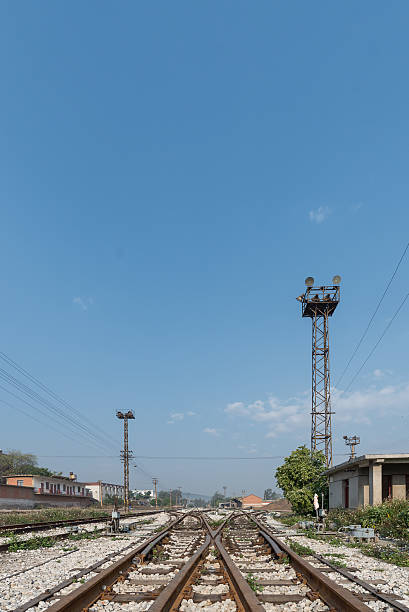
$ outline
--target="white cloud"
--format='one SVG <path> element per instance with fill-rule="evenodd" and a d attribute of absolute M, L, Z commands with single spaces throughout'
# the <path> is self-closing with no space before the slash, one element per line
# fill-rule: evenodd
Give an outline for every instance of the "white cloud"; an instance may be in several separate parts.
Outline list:
<path fill-rule="evenodd" d="M 329 207 L 325 206 L 321 206 L 317 208 L 317 209 L 309 211 L 309 215 L 310 221 L 320 224 L 321 223 L 327 218 L 331 211 Z"/>
<path fill-rule="evenodd" d="M 197 415 L 196 414 L 196 413 L 192 411 L 187 411 L 189 412 L 182 412 L 172 413 L 169 418 L 170 419 L 166 422 L 169 424 L 173 424 L 176 422 L 184 420 L 185 416 L 189 417 Z"/>
<path fill-rule="evenodd" d="M 73 298 L 72 303 L 78 305 L 82 310 L 87 311 L 89 306 L 93 305 L 94 301 L 92 297 L 82 297 L 78 296 Z"/>
<path fill-rule="evenodd" d="M 373 372 L 373 375 L 378 378 L 384 376 L 384 372 L 383 371 L 379 369 L 375 369 Z"/>
<path fill-rule="evenodd" d="M 207 427 L 203 429 L 203 430 L 204 433 L 208 433 L 209 435 L 218 436 L 220 435 L 219 431 L 217 429 L 213 428 L 211 428 Z"/>
<path fill-rule="evenodd" d="M 335 388 L 332 389 L 332 408 L 335 413 L 334 418 L 334 424 L 338 427 L 348 424 L 362 424 L 366 425 L 375 424 L 378 418 L 407 415 L 409 406 L 409 382 L 401 385 L 385 385 L 380 388 L 370 387 L 366 389 L 345 394 Z M 287 402 L 282 401 L 273 396 L 264 401 L 258 400 L 247 405 L 242 402 L 231 403 L 225 408 L 225 412 L 233 416 L 242 417 L 253 423 L 263 424 L 266 430 L 265 438 L 275 438 L 288 433 L 294 434 L 309 430 L 310 424 L 311 401 L 307 394 L 303 393 Z"/>

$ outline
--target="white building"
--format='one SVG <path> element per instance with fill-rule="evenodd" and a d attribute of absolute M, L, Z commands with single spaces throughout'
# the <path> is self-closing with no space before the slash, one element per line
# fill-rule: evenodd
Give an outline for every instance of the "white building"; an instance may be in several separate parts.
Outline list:
<path fill-rule="evenodd" d="M 101 503 L 107 497 L 117 497 L 120 499 L 124 499 L 124 486 L 115 484 L 106 483 L 101 481 L 96 481 L 98 482 L 86 483 L 86 486 L 91 492 L 92 497 Z"/>
<path fill-rule="evenodd" d="M 131 491 L 132 494 L 137 495 L 144 495 L 149 494 L 149 495 L 152 499 L 154 496 L 154 490 L 139 490 L 135 489 Z"/>

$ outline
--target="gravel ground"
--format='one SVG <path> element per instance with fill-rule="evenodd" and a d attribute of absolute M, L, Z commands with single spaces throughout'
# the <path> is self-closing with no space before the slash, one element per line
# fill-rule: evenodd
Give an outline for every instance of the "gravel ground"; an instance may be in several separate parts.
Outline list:
<path fill-rule="evenodd" d="M 141 526 L 128 534 L 121 534 L 114 537 L 105 537 L 94 540 L 59 541 L 54 547 L 29 551 L 6 552 L 0 554 L 0 612 L 8 612 L 28 601 L 37 595 L 54 586 L 71 576 L 75 575 L 78 571 L 91 565 L 111 554 L 121 556 L 121 551 L 131 544 L 136 545 L 150 536 L 155 529 L 165 524 L 170 519 L 168 514 L 153 515 L 154 521 L 150 524 Z M 39 612 L 44 610 L 56 601 L 42 602 L 35 608 L 31 608 L 30 612 Z M 65 589 L 60 593 L 65 594 L 82 585 L 75 583 Z M 4 577 L 25 569 L 29 570 L 15 577 L 6 578 Z M 113 562 L 113 558 L 104 564 L 102 568 L 109 566 Z M 92 573 L 86 575 L 84 579 L 88 580 L 96 574 Z M 122 522 L 134 522 L 139 519 L 133 518 Z M 38 568 L 38 563 L 46 563 Z M 66 550 L 74 547 L 78 550 Z M 141 522 L 146 519 L 141 517 Z"/>
<path fill-rule="evenodd" d="M 345 546 L 335 546 L 299 535 L 295 540 L 300 544 L 307 546 L 315 552 L 331 561 L 330 553 L 344 555 L 338 559 L 350 567 L 358 568 L 356 572 L 351 572 L 355 577 L 365 581 L 381 579 L 388 583 L 377 585 L 382 591 L 402 596 L 400 602 L 409 607 L 409 568 L 396 566 L 364 555 L 357 549 L 349 548 Z M 287 534 L 295 534 L 298 530 L 286 526 L 269 516 L 265 521 L 273 528 L 285 530 Z M 374 610 L 383 612 L 394 609 L 381 602 L 374 602 L 368 601 L 366 605 Z M 349 583 L 340 585 L 352 591 L 368 593 L 369 592 L 350 581 Z M 345 578 L 336 572 L 326 574 L 329 578 L 338 582 Z M 317 567 L 323 565 L 313 557 L 306 559 Z M 293 538 L 289 537 L 284 539 L 288 544 Z"/>
<path fill-rule="evenodd" d="M 62 527 L 39 531 L 32 531 L 16 534 L 18 541 L 25 541 L 34 537 L 49 537 L 63 534 L 87 532 L 92 532 L 95 530 L 99 530 L 103 529 L 107 526 L 106 522 L 97 522 L 92 523 L 86 523 L 72 526 L 79 531 L 72 532 L 69 527 Z M 150 516 L 142 516 L 141 518 L 133 517 L 121 520 L 121 524 L 129 524 L 142 522 L 145 520 L 149 520 Z M 0 538 L 0 545 L 5 544 L 10 542 L 10 535 L 6 536 Z"/>

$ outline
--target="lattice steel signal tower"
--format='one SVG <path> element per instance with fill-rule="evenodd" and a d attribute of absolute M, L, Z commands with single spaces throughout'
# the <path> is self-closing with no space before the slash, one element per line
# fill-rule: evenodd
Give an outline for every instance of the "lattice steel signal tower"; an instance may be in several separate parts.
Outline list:
<path fill-rule="evenodd" d="M 129 512 L 129 459 L 132 459 L 133 455 L 133 451 L 129 451 L 128 444 L 128 419 L 135 419 L 133 412 L 130 410 L 126 413 L 117 410 L 116 417 L 124 421 L 124 447 L 121 453 L 121 460 L 124 465 L 124 508 L 125 512 Z"/>
<path fill-rule="evenodd" d="M 307 288 L 304 294 L 296 299 L 302 303 L 302 316 L 311 318 L 312 322 L 312 401 L 311 450 L 320 450 L 324 453 L 327 467 L 332 466 L 332 436 L 330 387 L 329 342 L 328 318 L 332 316 L 340 300 L 340 276 L 334 276 L 331 286 L 314 287 L 314 278 L 308 277 L 305 281 Z"/>

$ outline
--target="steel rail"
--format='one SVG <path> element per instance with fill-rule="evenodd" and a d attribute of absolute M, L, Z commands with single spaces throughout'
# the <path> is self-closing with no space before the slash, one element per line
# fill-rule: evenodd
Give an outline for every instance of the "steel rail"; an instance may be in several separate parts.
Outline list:
<path fill-rule="evenodd" d="M 36 531 L 40 531 L 48 529 L 90 523 L 107 522 L 111 520 L 111 516 L 104 516 L 97 518 L 69 519 L 65 519 L 58 521 L 48 521 L 46 522 L 13 524 L 0 526 L 0 532 L 11 531 L 15 532 Z M 135 513 L 131 513 L 122 515 L 122 518 L 130 518 L 155 514 L 166 511 L 164 510 L 153 510 L 149 511 L 144 511 Z"/>
<path fill-rule="evenodd" d="M 139 554 L 143 552 L 150 543 L 158 538 L 158 534 L 155 533 L 109 567 L 103 570 L 84 584 L 66 596 L 62 596 L 60 600 L 48 608 L 46 612 L 80 612 L 98 598 L 102 594 L 106 587 L 112 585 L 125 569 L 132 565 L 134 558 Z M 36 599 L 36 604 L 32 603 L 30 607 L 48 599 L 68 584 L 61 584 L 39 595 Z M 184 519 L 188 514 L 181 516 L 166 527 L 161 535 L 166 536 L 172 527 Z M 107 562 L 106 558 L 92 566 L 81 574 L 85 575 Z M 24 612 L 29 609 L 25 603 L 22 607 L 12 612 Z M 70 584 L 78 576 L 75 576 L 68 580 Z"/>
<path fill-rule="evenodd" d="M 276 545 L 282 552 L 286 554 L 291 561 L 291 566 L 304 577 L 313 591 L 318 592 L 321 598 L 329 607 L 342 612 L 367 612 L 371 609 L 362 602 L 350 591 L 345 589 L 329 578 L 297 554 L 288 546 L 274 535 L 265 525 L 259 522 L 260 521 L 253 516 L 248 519 L 254 522 L 258 528 L 261 535 L 266 534 Z"/>
<path fill-rule="evenodd" d="M 239 569 L 232 560 L 221 542 L 221 534 L 218 534 L 214 540 L 214 544 L 218 551 L 226 571 L 234 588 L 234 592 L 243 608 L 247 612 L 259 612 L 264 611 L 264 607 L 258 599 L 256 595 L 247 582 Z"/>
<path fill-rule="evenodd" d="M 388 595 L 377 591 L 378 590 L 368 583 L 357 578 L 345 569 L 338 567 L 326 559 L 317 554 L 312 555 L 318 560 L 331 568 L 335 571 L 356 584 L 367 590 L 378 599 L 382 601 L 392 607 L 392 608 L 401 612 L 409 612 L 409 608 L 400 602 L 390 598 Z"/>
<path fill-rule="evenodd" d="M 187 562 L 177 574 L 161 592 L 160 594 L 149 608 L 149 612 L 168 612 L 178 604 L 184 597 L 184 590 L 200 562 L 206 555 L 212 540 L 210 535 L 207 535 L 204 543 L 199 549 Z"/>
<path fill-rule="evenodd" d="M 312 556 L 325 565 L 329 567 L 352 582 L 365 589 L 379 600 L 387 604 L 394 609 L 400 612 L 409 612 L 409 608 L 400 602 L 393 599 L 387 594 L 380 592 L 370 584 L 356 577 L 348 571 L 335 565 L 323 557 L 315 553 Z M 258 522 L 259 521 L 252 516 L 252 520 L 267 533 L 270 537 L 275 539 L 279 547 L 283 548 L 287 546 L 280 540 L 264 525 Z M 294 556 L 295 553 L 290 549 L 289 549 Z"/>

